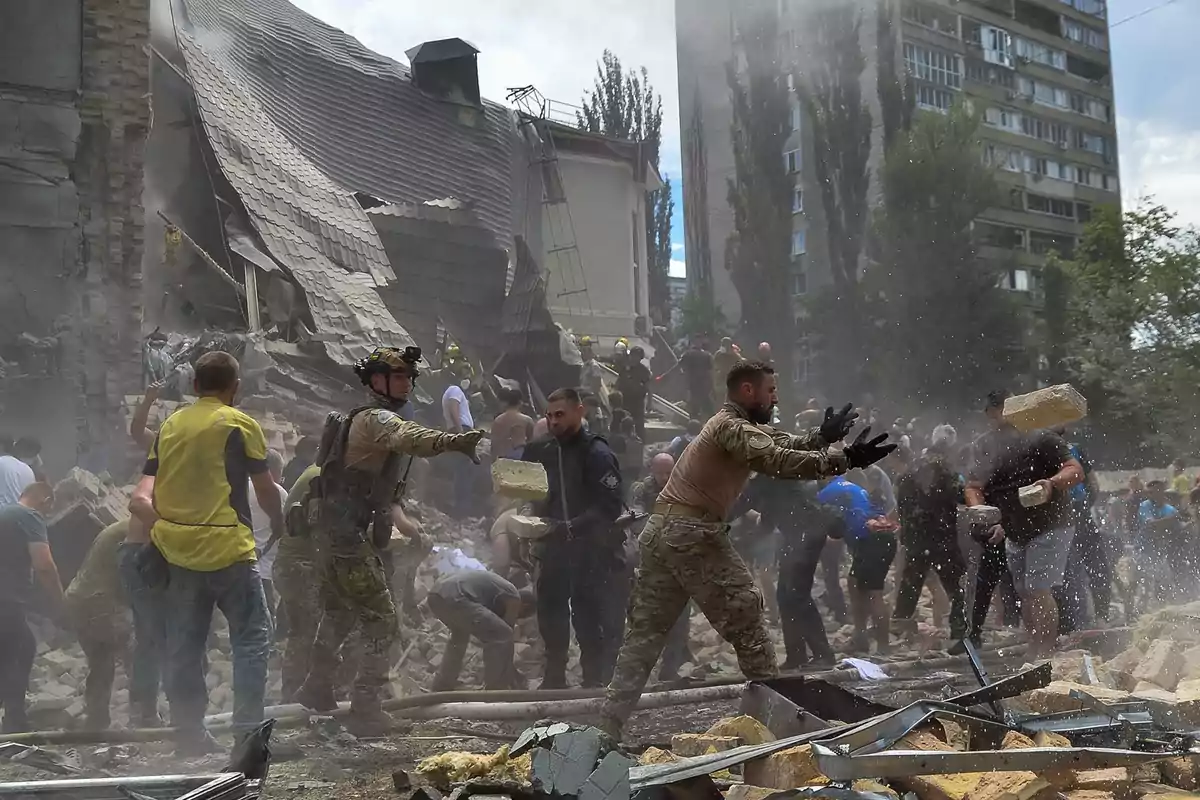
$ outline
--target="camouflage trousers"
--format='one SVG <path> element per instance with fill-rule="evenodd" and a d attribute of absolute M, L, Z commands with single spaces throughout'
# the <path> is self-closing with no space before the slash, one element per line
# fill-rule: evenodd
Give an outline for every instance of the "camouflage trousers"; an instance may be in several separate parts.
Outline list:
<path fill-rule="evenodd" d="M 318 577 L 315 549 L 311 538 L 290 536 L 280 539 L 273 571 L 273 578 L 282 611 L 288 622 L 288 633 L 282 661 L 282 692 L 284 701 L 288 702 L 305 680 L 310 667 L 310 655 L 322 612 L 318 594 L 314 590 Z"/>
<path fill-rule="evenodd" d="M 389 670 L 389 651 L 398 633 L 398 619 L 381 557 L 368 542 L 354 550 L 335 550 L 321 555 L 321 587 L 322 615 L 316 633 L 310 658 L 309 683 L 332 686 L 336 679 L 340 659 L 339 652 L 357 625 L 360 629 L 360 659 L 354 686 L 355 693 L 377 696 L 380 688 L 387 682 Z"/>
<path fill-rule="evenodd" d="M 778 675 L 777 659 L 763 619 L 763 597 L 748 567 L 734 549 L 725 524 L 682 517 L 652 515 L 639 538 L 640 560 L 629 605 L 625 637 L 601 714 L 606 731 L 619 732 L 631 714 L 672 629 L 690 599 L 694 600 L 719 634 L 734 647 L 742 673 L 749 679 L 766 679 Z"/>

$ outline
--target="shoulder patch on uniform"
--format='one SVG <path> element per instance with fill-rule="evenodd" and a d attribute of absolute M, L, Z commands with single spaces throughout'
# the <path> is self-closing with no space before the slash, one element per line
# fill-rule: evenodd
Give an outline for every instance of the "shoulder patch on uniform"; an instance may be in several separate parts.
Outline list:
<path fill-rule="evenodd" d="M 396 413 L 386 409 L 377 409 L 375 412 L 377 419 L 381 424 L 388 424 L 397 419 L 400 419 Z"/>
<path fill-rule="evenodd" d="M 610 490 L 614 490 L 619 487 L 620 481 L 619 476 L 615 473 L 609 472 L 600 480 L 601 484 Z"/>

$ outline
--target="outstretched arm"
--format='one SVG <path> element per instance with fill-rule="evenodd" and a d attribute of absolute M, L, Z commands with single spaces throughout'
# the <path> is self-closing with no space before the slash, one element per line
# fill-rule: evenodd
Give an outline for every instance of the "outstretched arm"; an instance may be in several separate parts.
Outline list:
<path fill-rule="evenodd" d="M 846 456 L 839 452 L 831 452 L 824 448 L 808 450 L 781 447 L 774 437 L 759 426 L 743 419 L 730 419 L 714 431 L 714 438 L 721 447 L 735 458 L 743 461 L 755 471 L 781 478 L 812 480 L 825 478 L 844 473 L 849 468 Z"/>

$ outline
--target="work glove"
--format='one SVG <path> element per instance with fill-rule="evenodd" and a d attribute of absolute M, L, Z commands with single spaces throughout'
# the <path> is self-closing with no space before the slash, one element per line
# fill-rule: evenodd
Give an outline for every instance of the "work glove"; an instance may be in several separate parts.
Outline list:
<path fill-rule="evenodd" d="M 898 448 L 897 444 L 885 444 L 888 438 L 886 433 L 879 435 L 872 439 L 867 439 L 872 429 L 868 426 L 858 435 L 852 443 L 843 449 L 851 469 L 867 467 L 883 459 Z"/>
<path fill-rule="evenodd" d="M 832 406 L 827 408 L 823 421 L 820 427 L 820 435 L 825 442 L 831 445 L 844 439 L 848 434 L 859 417 L 858 413 L 854 411 L 852 403 L 847 403 L 840 411 L 835 412 Z"/>
<path fill-rule="evenodd" d="M 451 434 L 448 450 L 465 454 L 476 464 L 481 464 L 480 459 L 476 453 L 476 448 L 483 437 L 484 432 L 480 430 L 473 430 L 458 434 Z"/>

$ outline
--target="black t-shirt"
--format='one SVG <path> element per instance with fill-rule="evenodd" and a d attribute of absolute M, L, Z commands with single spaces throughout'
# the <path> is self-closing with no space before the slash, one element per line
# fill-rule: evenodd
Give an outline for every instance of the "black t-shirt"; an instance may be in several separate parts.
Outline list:
<path fill-rule="evenodd" d="M 702 349 L 689 349 L 683 353 L 680 358 L 682 370 L 690 385 L 705 386 L 711 384 L 714 365 L 713 355 Z"/>
<path fill-rule="evenodd" d="M 1060 436 L 1048 431 L 1024 433 L 1010 426 L 986 433 L 975 443 L 974 461 L 969 478 L 970 483 L 982 485 L 985 502 L 1000 509 L 1006 536 L 1021 545 L 1048 531 L 1064 527 L 1069 521 L 1070 496 L 1067 492 L 1055 491 L 1048 503 L 1039 506 L 1023 507 L 1019 501 L 1019 489 L 1040 480 L 1052 478 L 1072 456 L 1067 444 Z"/>
<path fill-rule="evenodd" d="M 915 469 L 902 476 L 896 484 L 896 495 L 901 525 L 901 540 L 906 543 L 920 543 L 926 546 L 957 544 L 957 509 L 962 493 L 962 486 L 959 478 L 940 454 L 932 453 L 923 457 Z"/>
<path fill-rule="evenodd" d="M 0 604 L 14 604 L 23 605 L 32 597 L 32 581 L 29 545 L 48 541 L 47 525 L 41 514 L 20 504 L 14 504 L 0 508 Z"/>

